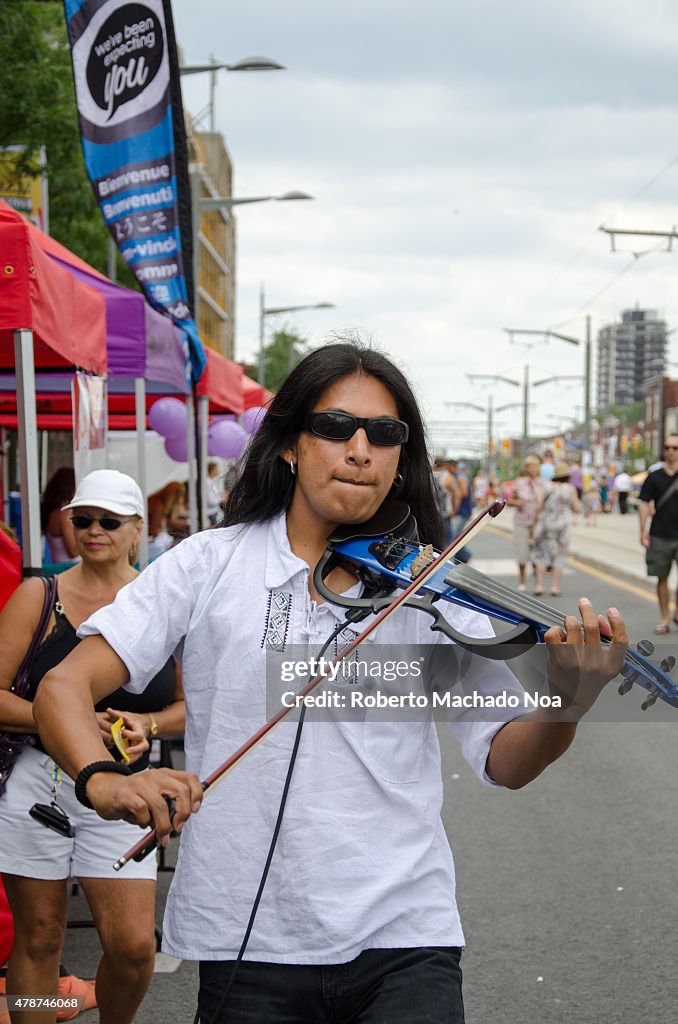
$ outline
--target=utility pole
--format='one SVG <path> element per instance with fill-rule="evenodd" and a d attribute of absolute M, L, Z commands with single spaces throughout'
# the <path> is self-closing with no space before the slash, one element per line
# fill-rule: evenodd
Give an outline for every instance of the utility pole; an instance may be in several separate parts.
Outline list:
<path fill-rule="evenodd" d="M 673 239 L 678 238 L 678 233 L 675 227 L 668 231 L 629 229 L 608 228 L 602 225 L 598 229 L 610 236 L 611 248 L 611 252 L 616 252 L 616 236 L 658 237 L 667 239 L 667 246 L 665 251 L 669 252 L 673 252 Z M 634 256 L 639 256 L 641 253 L 633 253 Z"/>
<path fill-rule="evenodd" d="M 591 317 L 587 314 L 586 321 L 584 374 L 584 396 L 585 450 L 588 462 L 591 456 L 591 376 L 592 372 L 591 359 Z M 577 346 L 581 344 L 580 339 L 551 330 L 515 329 L 505 328 L 512 341 L 514 334 L 539 335 L 545 339 L 554 338 Z M 551 377 L 539 382 L 535 382 L 535 385 L 553 380 L 582 379 L 581 377 L 569 376 Z"/>
<path fill-rule="evenodd" d="M 529 440 L 529 364 L 526 363 L 524 367 L 523 398 L 523 432 L 521 448 L 521 455 L 523 460 L 527 457 Z"/>

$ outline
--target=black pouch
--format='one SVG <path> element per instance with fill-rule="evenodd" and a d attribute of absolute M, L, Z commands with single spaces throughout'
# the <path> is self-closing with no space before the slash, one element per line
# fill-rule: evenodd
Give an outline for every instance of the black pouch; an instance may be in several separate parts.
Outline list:
<path fill-rule="evenodd" d="M 68 817 L 63 810 L 54 803 L 50 804 L 44 804 L 36 803 L 30 808 L 29 813 L 31 817 L 42 825 L 52 830 L 58 834 L 66 838 L 73 838 L 75 834 L 73 827 Z"/>

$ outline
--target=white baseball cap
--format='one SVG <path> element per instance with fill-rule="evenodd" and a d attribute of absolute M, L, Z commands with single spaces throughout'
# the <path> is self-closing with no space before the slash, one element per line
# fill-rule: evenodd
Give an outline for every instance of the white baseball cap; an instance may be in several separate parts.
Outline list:
<path fill-rule="evenodd" d="M 94 470 L 81 480 L 70 503 L 61 508 L 65 510 L 87 507 L 99 508 L 122 515 L 137 515 L 144 518 L 144 502 L 142 493 L 136 481 L 128 475 L 112 469 Z"/>

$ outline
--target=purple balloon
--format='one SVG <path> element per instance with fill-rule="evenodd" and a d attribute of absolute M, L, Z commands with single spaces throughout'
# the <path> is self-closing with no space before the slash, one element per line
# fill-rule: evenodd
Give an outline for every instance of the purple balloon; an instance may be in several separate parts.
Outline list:
<path fill-rule="evenodd" d="M 241 425 L 248 434 L 252 434 L 256 433 L 267 411 L 265 407 L 258 407 L 254 406 L 244 411 L 241 417 Z"/>
<path fill-rule="evenodd" d="M 176 398 L 167 397 L 156 401 L 151 408 L 149 414 L 149 423 L 151 428 L 166 438 L 175 438 L 186 433 L 187 425 L 187 413 L 185 404 Z"/>
<path fill-rule="evenodd" d="M 211 425 L 208 432 L 208 455 L 217 456 L 228 459 L 236 459 L 241 456 L 246 446 L 248 439 L 247 433 L 239 424 L 226 420 L 221 420 Z"/>
<path fill-rule="evenodd" d="M 186 462 L 188 457 L 187 448 L 187 442 L 186 433 L 170 438 L 166 438 L 164 447 L 167 454 L 174 460 L 178 462 Z"/>

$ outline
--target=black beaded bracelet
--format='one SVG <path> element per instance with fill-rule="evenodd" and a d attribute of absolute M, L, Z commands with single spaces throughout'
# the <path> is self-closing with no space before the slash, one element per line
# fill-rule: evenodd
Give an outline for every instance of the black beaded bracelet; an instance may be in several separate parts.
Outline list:
<path fill-rule="evenodd" d="M 79 802 L 89 809 L 94 809 L 92 804 L 86 794 L 86 787 L 87 783 L 92 776 L 99 772 L 112 772 L 125 775 L 131 775 L 132 773 L 129 767 L 119 762 L 107 760 L 102 760 L 91 763 L 83 768 L 78 775 L 75 781 L 74 787 L 75 795 Z"/>

